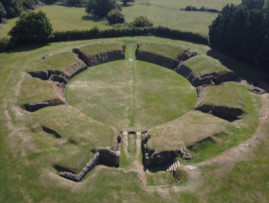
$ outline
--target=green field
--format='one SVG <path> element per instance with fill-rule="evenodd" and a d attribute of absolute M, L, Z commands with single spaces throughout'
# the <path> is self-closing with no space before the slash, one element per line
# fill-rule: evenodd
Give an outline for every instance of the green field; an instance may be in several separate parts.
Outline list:
<path fill-rule="evenodd" d="M 66 97 L 70 105 L 75 107 L 86 114 L 97 120 L 120 129 L 129 129 L 144 130 L 148 128 L 174 119 L 192 109 L 195 105 L 197 96 L 195 90 L 186 79 L 172 71 L 153 64 L 148 63 L 135 60 L 135 55 L 134 50 L 136 47 L 136 43 L 127 43 L 126 60 L 107 63 L 93 67 L 71 80 L 67 87 L 66 93 Z"/>
<path fill-rule="evenodd" d="M 260 115 L 268 115 L 269 99 L 268 94 L 260 96 L 247 92 L 249 85 L 244 79 L 241 83 L 227 83 L 223 86 L 235 92 L 226 95 L 230 97 L 235 97 L 245 110 L 242 119 L 230 122 L 205 114 L 191 110 L 194 106 L 197 98 L 195 90 L 186 79 L 168 69 L 144 62 L 136 61 L 134 56 L 136 44 L 143 41 L 168 44 L 191 49 L 201 55 L 208 55 L 208 47 L 187 42 L 153 37 L 128 37 L 122 38 L 53 43 L 40 47 L 24 47 L 9 53 L 0 53 L 0 152 L 0 202 L 162 202 L 241 202 L 267 202 L 268 198 L 268 161 L 265 155 L 269 153 L 269 129 L 268 120 L 257 120 Z M 180 135 L 188 142 L 194 137 L 202 136 L 208 132 L 213 134 L 214 142 L 205 142 L 193 147 L 190 151 L 194 160 L 186 161 L 180 160 L 182 165 L 194 164 L 198 169 L 191 171 L 186 169 L 188 175 L 187 180 L 181 183 L 175 183 L 172 174 L 167 172 L 152 173 L 143 169 L 141 158 L 141 136 L 128 137 L 128 146 L 122 144 L 120 168 L 111 168 L 100 165 L 95 168 L 78 184 L 60 177 L 55 166 L 65 167 L 75 172 L 79 172 L 93 155 L 95 149 L 111 147 L 116 131 L 110 125 L 120 128 L 143 130 L 158 125 L 151 130 L 152 135 L 161 136 L 156 145 L 169 140 L 169 132 L 172 139 L 169 148 L 177 147 Z M 40 81 L 35 78 L 25 77 L 25 73 L 32 68 L 38 70 L 37 65 L 46 53 L 51 57 L 60 53 L 69 53 L 74 48 L 89 44 L 119 42 L 126 44 L 126 59 L 107 63 L 92 67 L 74 77 L 67 86 L 66 95 L 69 105 L 44 108 L 33 113 L 28 112 L 21 108 L 22 103 L 46 99 L 51 96 L 55 96 L 49 81 Z M 222 92 L 211 91 L 212 98 L 220 98 L 216 102 L 224 102 Z M 224 62 L 241 70 L 245 68 L 240 64 L 228 59 Z M 54 133 L 44 132 L 43 127 L 54 130 Z M 241 146 L 242 141 L 249 143 L 248 147 Z M 244 72 L 254 78 L 255 73 Z M 209 159 L 219 155 L 222 157 L 213 160 Z M 66 61 L 62 61 L 65 67 Z"/>
<path fill-rule="evenodd" d="M 190 5 L 198 7 L 204 6 L 209 8 L 220 9 L 229 3 L 239 4 L 242 2 L 238 0 L 231 0 L 227 1 L 223 0 L 219 1 L 213 0 L 200 1 L 190 0 L 192 1 L 184 0 L 180 1 L 176 0 L 136 0 L 135 3 L 128 7 L 123 7 L 122 12 L 125 16 L 126 22 L 130 23 L 135 17 L 141 16 L 146 16 L 154 22 L 154 26 L 163 26 L 184 31 L 188 31 L 208 35 L 208 27 L 215 18 L 216 18 L 217 14 L 204 12 L 191 12 L 181 11 L 180 9 Z M 54 31 L 81 30 L 88 30 L 95 26 L 96 26 L 100 29 L 105 29 L 111 27 L 106 19 L 99 19 L 95 17 L 88 16 L 84 8 L 68 7 L 57 5 L 52 5 L 48 6 L 43 6 L 37 9 L 45 12 L 53 26 Z M 0 31 L 0 37 L 5 37 L 11 28 L 14 26 L 17 19 L 10 19 L 7 25 L 4 26 Z"/>

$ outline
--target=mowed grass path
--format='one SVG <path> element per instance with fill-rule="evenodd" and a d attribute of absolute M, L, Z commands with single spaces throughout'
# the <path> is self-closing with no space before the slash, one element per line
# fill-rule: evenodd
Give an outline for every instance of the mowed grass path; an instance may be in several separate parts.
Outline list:
<path fill-rule="evenodd" d="M 134 57 L 134 50 L 137 44 L 129 44 L 126 51 L 127 59 L 91 67 L 86 71 L 75 77 L 67 87 L 66 93 L 66 97 L 70 105 L 74 106 L 91 117 L 106 124 L 114 126 L 120 129 L 129 129 L 144 130 L 154 126 L 174 119 L 182 115 L 186 112 L 190 110 L 195 106 L 197 99 L 197 95 L 195 90 L 187 80 L 173 71 L 167 69 L 156 65 L 140 61 L 136 61 Z"/>
<path fill-rule="evenodd" d="M 220 10 L 228 3 L 240 4 L 241 0 L 204 0 L 206 1 L 187 0 L 136 0 L 136 2 L 130 6 L 122 8 L 122 12 L 125 16 L 126 22 L 130 23 L 136 16 L 146 16 L 154 22 L 154 26 L 163 26 L 184 31 L 188 31 L 205 35 L 208 35 L 208 27 L 216 17 L 218 14 L 206 12 L 188 12 L 180 10 L 180 9 L 190 5 L 199 8 L 202 6 Z M 48 6 L 43 6 L 37 9 L 45 12 L 53 26 L 54 31 L 81 30 L 88 30 L 97 25 L 99 29 L 103 29 L 111 27 L 108 23 L 106 19 L 101 19 L 94 17 L 89 17 L 85 11 L 85 8 L 68 7 L 56 5 L 52 5 Z M 9 30 L 15 25 L 17 18 L 9 20 L 8 24 L 3 27 L 0 32 L 0 37 L 4 37 L 8 35 Z"/>

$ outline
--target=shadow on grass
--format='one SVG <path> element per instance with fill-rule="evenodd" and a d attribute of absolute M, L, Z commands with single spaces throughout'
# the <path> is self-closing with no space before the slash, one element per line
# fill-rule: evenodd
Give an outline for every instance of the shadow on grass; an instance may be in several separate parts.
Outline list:
<path fill-rule="evenodd" d="M 248 81 L 248 83 L 253 84 L 258 87 L 262 88 L 269 92 L 269 72 L 268 72 L 258 69 L 243 62 L 223 54 L 213 49 L 212 49 L 207 52 L 207 55 L 214 58 L 218 60 L 225 66 L 236 73 L 243 79 Z"/>
<path fill-rule="evenodd" d="M 86 15 L 81 17 L 83 18 L 81 19 L 88 21 L 98 22 L 104 20 L 101 18 L 96 16 L 92 16 Z"/>
<path fill-rule="evenodd" d="M 18 53 L 23 52 L 35 50 L 41 48 L 50 44 L 51 43 L 40 43 L 36 44 L 23 44 L 19 45 L 14 49 L 13 49 L 10 51 L 5 52 L 9 54 L 15 53 Z"/>

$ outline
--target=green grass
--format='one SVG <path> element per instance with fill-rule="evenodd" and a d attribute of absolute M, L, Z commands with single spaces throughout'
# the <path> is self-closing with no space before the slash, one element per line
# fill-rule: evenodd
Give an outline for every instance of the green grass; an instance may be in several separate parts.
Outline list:
<path fill-rule="evenodd" d="M 172 185 L 176 184 L 176 182 L 174 178 L 172 173 L 171 172 L 161 171 L 162 172 L 151 173 L 147 174 L 147 185 L 150 186 L 154 186 L 158 185 L 156 186 L 165 185 Z"/>
<path fill-rule="evenodd" d="M 221 75 L 222 75 L 227 73 L 231 71 L 228 69 L 219 62 L 219 61 L 207 56 L 201 55 L 193 57 L 192 58 L 184 62 L 183 64 L 190 68 L 195 75 L 199 77 L 207 74 L 217 73 Z"/>
<path fill-rule="evenodd" d="M 139 50 L 142 51 L 158 54 L 157 55 L 168 57 L 166 58 L 176 59 L 179 54 L 184 51 L 184 48 L 183 48 L 179 46 L 175 46 L 158 43 L 157 43 L 141 42 L 143 43 L 139 43 Z"/>
<path fill-rule="evenodd" d="M 205 104 L 209 105 L 218 106 L 223 106 L 233 108 L 239 108 L 243 110 L 245 109 L 246 102 L 251 99 L 248 91 L 246 87 L 245 87 L 239 83 L 233 82 L 227 82 L 222 85 L 206 87 L 204 90 L 205 91 L 205 95 L 201 101 L 201 105 Z"/>
<path fill-rule="evenodd" d="M 191 12 L 181 11 L 180 9 L 190 5 L 193 6 L 199 7 L 203 6 L 220 10 L 228 3 L 240 4 L 242 2 L 238 0 L 220 1 L 214 0 L 197 1 L 193 0 L 190 1 L 186 0 L 179 1 L 175 0 L 164 1 L 166 0 L 138 0 L 131 6 L 127 7 L 123 7 L 122 13 L 125 15 L 125 21 L 129 23 L 136 17 L 141 16 L 146 16 L 154 22 L 154 26 L 163 26 L 184 31 L 188 31 L 208 35 L 208 27 L 212 22 L 216 18 L 217 14 L 204 12 Z M 49 19 L 55 31 L 85 30 L 88 30 L 96 26 L 100 29 L 104 29 L 111 28 L 106 19 L 101 19 L 87 15 L 84 8 L 68 7 L 57 5 L 51 5 L 47 6 L 38 7 L 37 11 L 41 10 L 45 12 Z M 7 25 L 2 28 L 0 32 L 0 37 L 7 37 L 8 33 L 15 24 L 18 18 L 14 18 L 9 20 Z M 148 1 L 150 5 L 145 5 Z"/>
<path fill-rule="evenodd" d="M 32 114 L 29 114 L 26 118 L 28 127 L 35 136 L 33 140 L 34 146 L 43 151 L 53 151 L 54 157 L 51 161 L 51 165 L 59 165 L 67 168 L 77 173 L 80 171 L 93 156 L 92 150 L 108 147 L 112 147 L 115 133 L 111 128 L 107 127 L 76 110 L 68 106 L 64 105 L 65 106 L 60 106 L 42 109 Z M 57 138 L 53 135 L 44 132 L 42 128 L 43 126 L 56 132 L 62 137 Z M 33 157 L 36 153 L 32 153 L 27 156 L 29 157 Z M 37 153 L 37 156 L 34 156 L 36 158 L 43 154 Z"/>
<path fill-rule="evenodd" d="M 79 50 L 83 53 L 88 56 L 90 56 L 98 54 L 105 52 L 107 52 L 117 50 L 123 50 L 124 48 L 124 44 L 122 43 L 116 42 L 112 42 L 110 43 L 98 43 L 85 46 L 79 47 Z"/>
<path fill-rule="evenodd" d="M 50 100 L 54 99 L 61 98 L 61 94 L 60 92 L 61 90 L 57 88 L 55 84 L 52 82 L 43 81 L 37 78 L 25 77 L 21 85 L 18 101 L 19 101 L 20 106 L 31 103 L 38 102 L 46 100 Z"/>
<path fill-rule="evenodd" d="M 202 199 L 208 202 L 226 202 L 239 201 L 238 196 L 244 201 L 260 202 L 268 200 L 268 189 L 267 184 L 269 167 L 266 154 L 268 154 L 268 139 L 261 139 L 253 153 L 248 159 L 240 163 L 230 170 L 223 166 L 212 168 L 206 168 L 197 181 L 203 184 L 197 188 L 188 181 L 183 185 L 173 185 L 148 187 L 141 182 L 139 174 L 124 167 L 120 169 L 99 166 L 89 173 L 82 183 L 74 183 L 59 177 L 52 165 L 57 164 L 72 168 L 75 171 L 79 171 L 90 158 L 92 154 L 90 150 L 92 146 L 111 146 L 112 140 L 111 133 L 112 129 L 97 123 L 87 116 L 68 106 L 45 108 L 34 113 L 24 114 L 19 108 L 21 86 L 22 82 L 27 78 L 22 77 L 27 69 L 45 54 L 53 55 L 57 53 L 66 52 L 83 45 L 102 41 L 108 42 L 121 41 L 133 43 L 143 40 L 160 43 L 173 44 L 192 49 L 200 54 L 206 54 L 205 46 L 185 42 L 153 37 L 126 37 L 126 38 L 79 41 L 72 42 L 54 43 L 40 47 L 23 47 L 11 53 L 0 53 L 0 152 L 0 183 L 0 198 L 0 202 L 54 202 L 125 202 L 198 202 Z M 257 128 L 257 111 L 260 106 L 260 98 L 251 94 L 245 105 L 246 113 L 242 119 L 235 121 L 227 129 L 233 136 L 226 136 L 227 140 L 222 140 L 215 149 L 209 147 L 204 147 L 199 154 L 192 153 L 195 159 L 192 163 L 198 162 L 216 155 L 219 148 L 224 151 L 236 145 L 250 137 Z M 43 132 L 41 125 L 46 125 L 61 134 L 62 138 L 56 138 L 51 134 Z M 144 63 L 149 71 L 152 67 L 148 63 Z M 160 88 L 159 79 L 154 89 Z M 264 135 L 269 135 L 267 126 L 267 131 L 263 131 Z M 164 72 L 162 72 L 164 80 L 167 84 Z M 91 136 L 101 134 L 101 137 L 94 136 L 95 140 Z M 124 63 L 130 61 L 117 61 Z M 109 81 L 114 79 L 110 76 Z"/>
<path fill-rule="evenodd" d="M 226 131 L 227 126 L 229 125 L 228 122 L 210 115 L 202 113 L 198 111 L 190 111 L 181 117 L 169 122 L 151 129 L 150 129 L 149 133 L 151 136 L 149 143 L 152 149 L 154 149 L 157 151 L 161 151 L 178 150 L 183 146 L 189 146 L 194 144 L 209 137 Z"/>
<path fill-rule="evenodd" d="M 71 65 L 75 63 L 79 60 L 76 56 L 76 55 L 71 52 L 71 50 L 67 52 L 65 52 L 49 55 L 47 58 L 43 59 L 41 57 L 32 64 L 26 69 L 27 72 L 34 71 L 56 70 L 63 72 Z"/>
<path fill-rule="evenodd" d="M 128 60 L 121 60 L 100 65 L 90 68 L 81 74 L 72 79 L 66 90 L 66 97 L 70 105 L 74 106 L 89 116 L 106 124 L 114 126 L 120 129 L 132 129 L 143 130 L 156 125 L 172 120 L 193 108 L 196 102 L 196 94 L 195 90 L 186 79 L 172 71 L 153 64 L 137 61 L 130 62 L 134 64 L 133 67 Z"/>

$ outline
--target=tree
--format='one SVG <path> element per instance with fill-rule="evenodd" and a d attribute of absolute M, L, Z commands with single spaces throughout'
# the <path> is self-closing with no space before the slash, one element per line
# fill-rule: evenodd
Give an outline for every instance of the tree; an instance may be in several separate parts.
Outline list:
<path fill-rule="evenodd" d="M 121 1 L 125 7 L 126 6 L 127 6 L 129 2 L 135 2 L 135 0 L 121 0 Z"/>
<path fill-rule="evenodd" d="M 143 16 L 138 16 L 140 17 L 136 17 L 130 24 L 131 27 L 152 27 L 153 25 L 153 24 L 148 18 Z"/>
<path fill-rule="evenodd" d="M 122 23 L 126 20 L 124 20 L 124 16 L 121 12 L 116 9 L 114 9 L 110 11 L 107 16 L 109 23 L 112 24 Z"/>
<path fill-rule="evenodd" d="M 116 0 L 89 0 L 89 1 L 86 8 L 86 12 L 95 15 L 102 17 L 103 17 L 107 16 L 108 12 L 115 8 L 116 6 Z"/>
<path fill-rule="evenodd" d="M 4 7 L 0 1 L 0 18 L 2 18 L 6 17 L 7 13 Z"/>
<path fill-rule="evenodd" d="M 28 14 L 23 14 L 16 23 L 16 24 L 11 30 L 8 35 L 11 35 L 11 41 L 17 43 L 29 43 L 44 42 L 48 42 L 51 36 L 52 36 L 52 32 L 53 30 L 48 18 L 47 18 L 45 13 L 41 11 L 40 11 L 36 13 L 32 12 Z"/>

